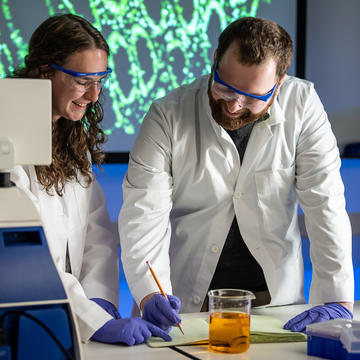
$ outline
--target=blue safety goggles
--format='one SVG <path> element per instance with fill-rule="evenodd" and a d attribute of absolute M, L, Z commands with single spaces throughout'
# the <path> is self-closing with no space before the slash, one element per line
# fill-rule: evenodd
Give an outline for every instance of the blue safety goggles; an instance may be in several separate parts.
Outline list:
<path fill-rule="evenodd" d="M 273 94 L 277 86 L 278 82 L 274 85 L 272 89 L 266 94 L 261 96 L 262 95 L 256 95 L 244 92 L 233 87 L 221 80 L 219 76 L 217 71 L 218 67 L 218 62 L 216 62 L 214 70 L 214 81 L 219 83 L 236 93 L 240 95 L 244 95 L 255 99 L 260 100 L 265 102 L 268 101 Z"/>
<path fill-rule="evenodd" d="M 95 76 L 100 76 L 107 75 L 112 72 L 112 69 L 108 67 L 106 71 L 100 72 L 88 73 L 78 72 L 64 68 L 58 65 L 54 64 L 49 64 L 50 67 L 55 69 L 72 76 L 76 77 Z"/>

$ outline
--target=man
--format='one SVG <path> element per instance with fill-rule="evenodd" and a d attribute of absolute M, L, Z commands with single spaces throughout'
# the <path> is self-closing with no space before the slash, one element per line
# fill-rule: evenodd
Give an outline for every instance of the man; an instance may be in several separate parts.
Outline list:
<path fill-rule="evenodd" d="M 229 25 L 220 35 L 211 74 L 179 88 L 153 103 L 146 117 L 131 153 L 128 171 L 123 186 L 124 202 L 119 221 L 123 265 L 131 291 L 140 308 L 158 291 L 146 268 L 145 260 L 151 261 L 166 292 L 174 294 L 181 298 L 183 312 L 196 312 L 205 309 L 207 290 L 217 288 L 242 288 L 253 291 L 258 299 L 257 305 L 278 305 L 304 303 L 301 240 L 297 217 L 298 201 L 304 211 L 306 227 L 311 244 L 310 250 L 313 268 L 313 274 L 309 303 L 320 305 L 290 321 L 285 328 L 302 332 L 308 323 L 339 317 L 352 318 L 354 285 L 351 255 L 351 228 L 345 209 L 344 190 L 339 171 L 340 165 L 339 151 L 326 114 L 312 83 L 285 75 L 293 54 L 292 41 L 286 31 L 274 22 L 258 18 L 242 18 Z"/>

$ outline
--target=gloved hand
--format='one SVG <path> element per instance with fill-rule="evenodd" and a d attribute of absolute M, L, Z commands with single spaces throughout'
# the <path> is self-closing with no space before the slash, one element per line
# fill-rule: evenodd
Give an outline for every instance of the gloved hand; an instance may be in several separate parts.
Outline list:
<path fill-rule="evenodd" d="M 173 325 L 175 326 L 182 321 L 178 314 L 181 306 L 181 302 L 179 298 L 171 295 L 167 295 L 168 300 L 160 294 L 155 294 L 145 303 L 144 308 L 143 314 L 142 318 L 154 324 L 168 333 Z"/>
<path fill-rule="evenodd" d="M 110 320 L 94 333 L 91 339 L 103 343 L 124 343 L 130 346 L 142 343 L 148 340 L 152 335 L 160 337 L 166 341 L 170 341 L 173 339 L 162 330 L 154 325 L 138 317 L 131 317 L 133 318 L 115 319 Z"/>
<path fill-rule="evenodd" d="M 110 302 L 104 299 L 100 298 L 90 298 L 92 299 L 89 299 L 93 301 L 107 312 L 116 319 L 121 319 L 121 316 L 116 307 Z"/>
<path fill-rule="evenodd" d="M 316 306 L 308 310 L 303 312 L 287 322 L 284 326 L 284 329 L 290 330 L 296 332 L 305 332 L 306 328 L 308 324 L 330 320 L 338 318 L 353 319 L 353 313 L 345 307 L 340 304 L 336 303 L 330 303 L 328 304 Z"/>

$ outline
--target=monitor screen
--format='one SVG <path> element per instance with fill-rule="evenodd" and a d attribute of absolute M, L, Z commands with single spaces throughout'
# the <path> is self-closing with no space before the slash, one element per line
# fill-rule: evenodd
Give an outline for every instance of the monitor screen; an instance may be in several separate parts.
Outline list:
<path fill-rule="evenodd" d="M 0 78 L 22 63 L 27 50 L 27 44 L 32 33 L 38 25 L 50 15 L 69 12 L 83 16 L 102 32 L 110 47 L 109 66 L 114 70 L 104 91 L 105 97 L 103 127 L 109 138 L 104 146 L 105 152 L 126 153 L 131 149 L 144 116 L 153 100 L 163 96 L 173 89 L 183 84 L 192 82 L 195 78 L 210 72 L 211 65 L 219 34 L 233 20 L 245 16 L 258 16 L 276 21 L 287 30 L 295 43 L 297 26 L 297 0 L 131 0 L 75 0 L 31 0 L 31 6 L 26 6 L 20 1 L 0 0 Z M 295 58 L 288 74 L 295 75 Z"/>

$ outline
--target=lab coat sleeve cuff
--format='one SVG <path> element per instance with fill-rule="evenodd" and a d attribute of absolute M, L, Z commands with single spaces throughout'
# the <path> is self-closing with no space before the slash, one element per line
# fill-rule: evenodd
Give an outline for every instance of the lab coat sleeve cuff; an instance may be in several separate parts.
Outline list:
<path fill-rule="evenodd" d="M 331 291 L 327 291 L 327 292 L 320 295 L 316 294 L 314 294 L 314 291 L 310 290 L 309 303 L 312 304 L 317 304 L 335 302 L 345 302 L 354 303 L 354 295 L 353 284 L 349 284 L 345 290 Z"/>
<path fill-rule="evenodd" d="M 143 299 L 148 295 L 152 293 L 159 293 L 159 288 L 156 286 L 157 285 L 153 286 L 146 282 L 141 282 L 143 283 L 138 283 L 134 286 L 130 286 L 131 293 L 133 294 L 134 300 L 140 309 L 140 304 Z M 171 282 L 164 279 L 159 279 L 165 293 L 171 295 L 172 293 L 172 289 Z M 155 283 L 153 279 L 151 280 Z"/>
<path fill-rule="evenodd" d="M 89 299 L 94 298 L 101 298 L 106 300 L 110 302 L 115 306 L 118 307 L 119 299 L 119 295 L 118 291 L 115 290 L 117 289 L 111 289 L 110 287 L 103 285 L 99 283 L 90 284 L 84 285 L 83 288 L 86 295 Z"/>

